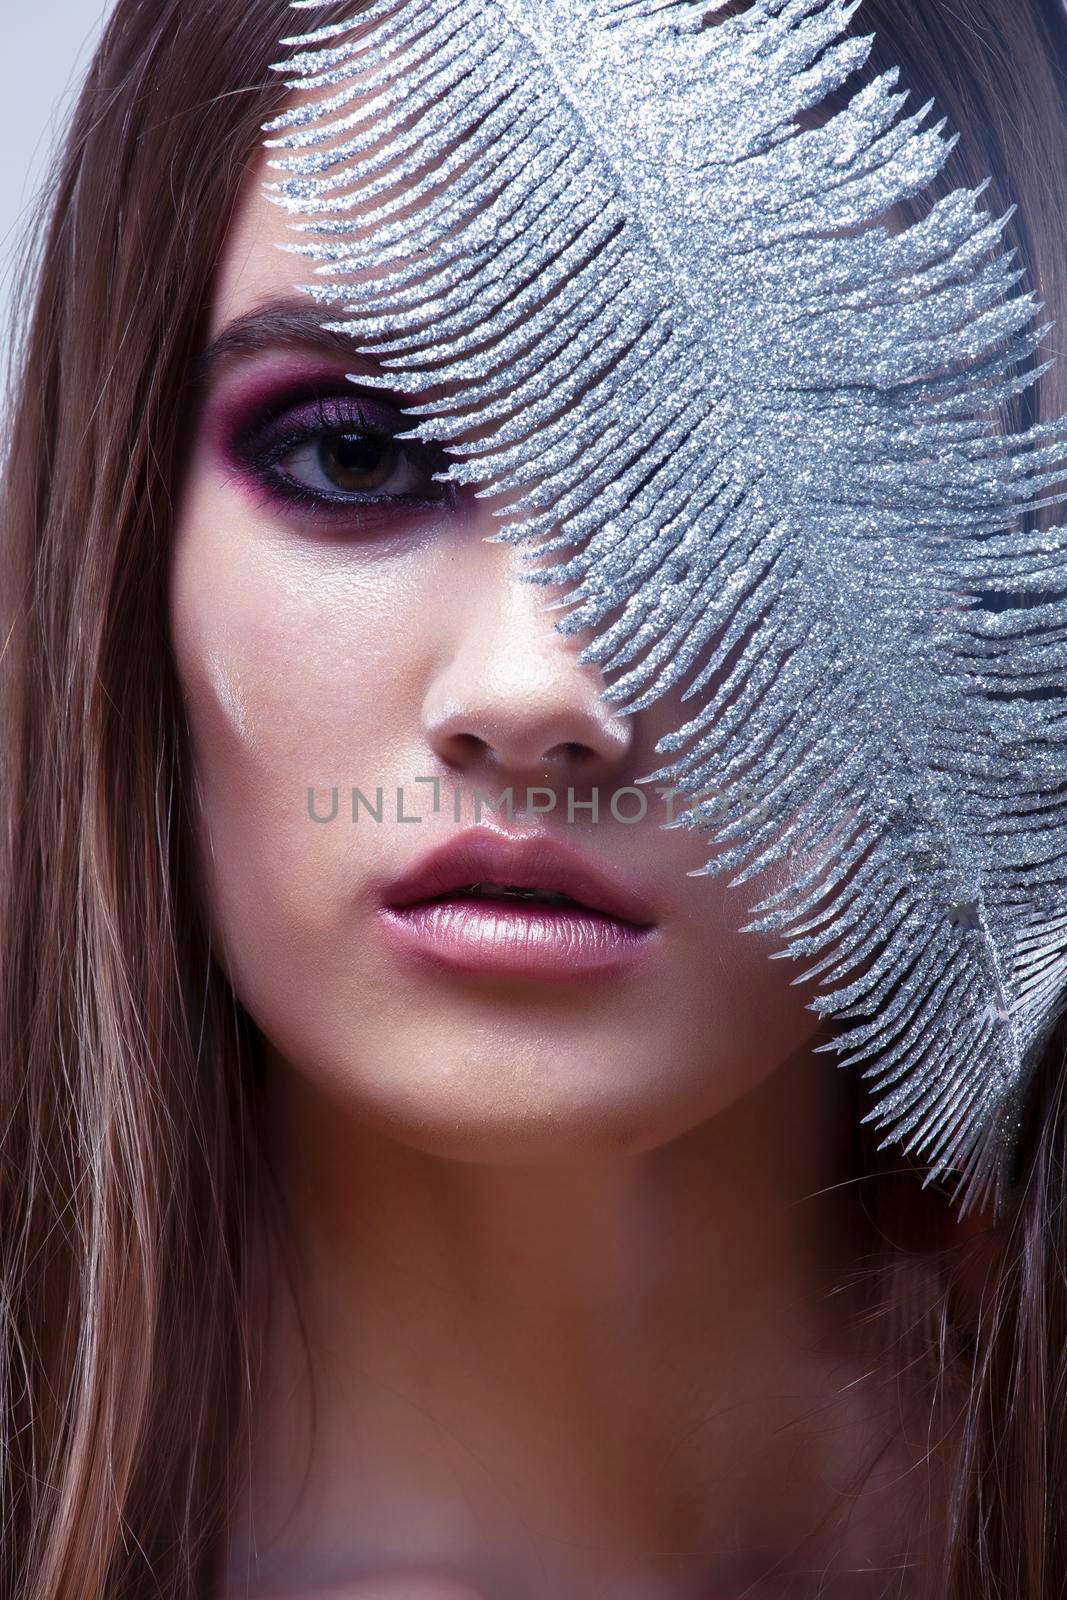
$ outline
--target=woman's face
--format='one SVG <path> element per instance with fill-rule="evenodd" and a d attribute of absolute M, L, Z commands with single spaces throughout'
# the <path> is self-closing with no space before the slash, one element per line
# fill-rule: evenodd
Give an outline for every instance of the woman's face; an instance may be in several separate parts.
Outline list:
<path fill-rule="evenodd" d="M 260 194 L 264 160 L 250 174 L 215 287 L 203 399 L 178 508 L 170 578 L 170 632 L 189 722 L 199 821 L 199 867 L 216 946 L 237 994 L 283 1064 L 345 1113 L 426 1151 L 474 1160 L 552 1160 L 654 1148 L 723 1110 L 802 1049 L 817 1029 L 788 964 L 767 959 L 781 941 L 736 931 L 771 877 L 731 891 L 723 878 L 686 877 L 709 857 L 708 835 L 664 828 L 671 802 L 646 784 L 647 815 L 624 789 L 665 764 L 654 743 L 694 714 L 676 690 L 630 718 L 597 697 L 605 678 L 576 659 L 587 636 L 562 637 L 544 606 L 565 590 L 517 582 L 523 547 L 483 542 L 500 527 L 486 501 L 431 481 L 441 463 L 420 447 L 390 445 L 387 435 L 408 425 L 378 389 L 362 391 L 345 377 L 360 364 L 343 336 L 319 331 L 320 309 L 293 284 L 310 276 L 310 264 L 277 246 L 293 239 L 283 213 Z M 392 883 L 420 859 L 470 829 L 485 835 L 547 836 L 625 889 L 644 909 L 642 934 L 565 912 L 501 906 L 447 911 L 448 948 L 432 941 L 433 916 L 382 911 Z M 514 819 L 475 798 L 511 788 Z M 361 801 L 352 822 L 352 788 L 382 808 L 380 822 Z M 535 808 L 556 796 L 555 810 L 522 817 L 528 788 Z M 597 790 L 598 819 L 584 806 Z"/>

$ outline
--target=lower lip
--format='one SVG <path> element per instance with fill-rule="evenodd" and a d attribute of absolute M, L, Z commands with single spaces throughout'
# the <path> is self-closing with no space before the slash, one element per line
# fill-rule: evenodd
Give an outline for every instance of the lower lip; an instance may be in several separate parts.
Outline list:
<path fill-rule="evenodd" d="M 456 970 L 492 974 L 564 979 L 629 967 L 647 957 L 656 943 L 657 928 L 642 928 L 598 913 L 544 904 L 524 904 L 456 897 L 450 900 L 380 908 L 379 919 L 386 940 L 394 949 Z"/>

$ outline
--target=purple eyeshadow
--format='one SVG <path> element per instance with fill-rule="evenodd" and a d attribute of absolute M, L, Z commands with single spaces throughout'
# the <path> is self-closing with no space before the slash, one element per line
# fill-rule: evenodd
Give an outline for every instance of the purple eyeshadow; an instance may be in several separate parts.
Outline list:
<path fill-rule="evenodd" d="M 207 420 L 207 429 L 217 460 L 261 501 L 264 496 L 281 511 L 335 522 L 392 524 L 430 510 L 452 509 L 457 495 L 453 484 L 430 484 L 431 475 L 443 471 L 448 461 L 440 447 L 407 440 L 399 447 L 418 467 L 430 490 L 425 497 L 383 494 L 325 493 L 295 479 L 278 465 L 289 453 L 319 436 L 353 434 L 392 441 L 415 424 L 401 409 L 400 403 L 377 392 L 368 396 L 333 370 L 300 373 L 244 386 L 234 395 L 222 401 Z"/>

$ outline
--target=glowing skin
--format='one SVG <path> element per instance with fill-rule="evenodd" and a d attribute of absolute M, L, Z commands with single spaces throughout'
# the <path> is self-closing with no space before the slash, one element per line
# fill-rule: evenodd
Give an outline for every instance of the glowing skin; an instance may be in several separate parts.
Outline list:
<path fill-rule="evenodd" d="M 293 337 L 250 340 L 248 325 L 215 364 L 196 423 L 171 556 L 170 622 L 200 800 L 201 869 L 220 956 L 239 997 L 269 1041 L 270 1136 L 304 1262 L 300 1301 L 312 1335 L 321 1404 L 306 1483 L 303 1375 L 285 1295 L 275 1301 L 248 1509 L 236 1520 L 226 1594 L 409 1599 L 694 1600 L 737 1592 L 766 1569 L 862 1574 L 832 1594 L 875 1595 L 904 1539 L 878 1477 L 824 1544 L 802 1545 L 879 1442 L 878 1399 L 850 1386 L 866 1368 L 839 1296 L 827 1297 L 856 1243 L 840 1194 L 850 1108 L 831 1056 L 811 1057 L 816 1025 L 773 942 L 736 931 L 753 896 L 685 873 L 707 860 L 707 838 L 658 828 L 668 813 L 649 785 L 647 820 L 629 826 L 606 812 L 605 798 L 663 764 L 653 746 L 686 712 L 677 697 L 629 719 L 598 700 L 599 673 L 575 660 L 583 641 L 555 635 L 545 603 L 562 593 L 517 583 L 518 551 L 483 541 L 497 526 L 485 501 L 445 495 L 427 504 L 317 510 L 269 491 L 261 460 L 314 477 L 314 449 L 285 445 L 288 415 L 352 423 L 354 356 Z M 655 948 L 640 961 L 570 979 L 463 972 L 403 960 L 379 930 L 378 888 L 455 831 L 452 787 L 463 791 L 462 827 L 473 826 L 473 791 L 554 787 L 558 810 L 509 831 L 547 830 L 641 892 L 656 912 Z M 304 318 L 315 308 L 292 288 L 306 264 L 279 250 L 286 219 L 259 194 L 260 161 L 233 225 L 212 303 L 210 338 L 281 298 Z M 382 784 L 386 820 L 350 822 L 349 790 Z M 566 788 L 585 798 L 593 785 L 601 793 L 601 822 L 566 822 Z M 401 462 L 393 485 L 433 497 L 424 468 Z M 334 823 L 309 820 L 307 786 L 325 815 L 333 783 L 341 790 Z M 422 822 L 398 824 L 392 800 L 397 784 Z M 388 403 L 368 395 L 361 418 L 385 427 Z M 415 775 L 442 780 L 439 814 Z M 509 827 L 487 809 L 482 827 Z"/>

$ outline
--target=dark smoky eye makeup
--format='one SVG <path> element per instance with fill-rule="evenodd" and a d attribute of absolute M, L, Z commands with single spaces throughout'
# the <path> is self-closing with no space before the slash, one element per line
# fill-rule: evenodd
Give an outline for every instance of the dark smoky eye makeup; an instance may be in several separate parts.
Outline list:
<path fill-rule="evenodd" d="M 274 506 L 279 512 L 324 521 L 380 526 L 452 508 L 456 502 L 456 485 L 433 481 L 449 464 L 441 447 L 398 437 L 412 428 L 416 420 L 404 414 L 399 401 L 362 390 L 343 377 L 319 377 L 258 385 L 223 404 L 212 428 L 216 450 L 227 471 L 261 503 Z"/>

